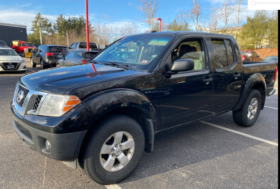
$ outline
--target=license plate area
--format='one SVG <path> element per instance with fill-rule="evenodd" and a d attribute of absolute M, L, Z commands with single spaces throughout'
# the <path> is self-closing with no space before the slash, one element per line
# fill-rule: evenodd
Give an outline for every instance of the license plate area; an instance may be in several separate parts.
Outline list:
<path fill-rule="evenodd" d="M 7 65 L 7 69 L 14 69 L 15 68 L 14 65 Z"/>
<path fill-rule="evenodd" d="M 63 55 L 57 55 L 58 58 L 63 58 Z"/>

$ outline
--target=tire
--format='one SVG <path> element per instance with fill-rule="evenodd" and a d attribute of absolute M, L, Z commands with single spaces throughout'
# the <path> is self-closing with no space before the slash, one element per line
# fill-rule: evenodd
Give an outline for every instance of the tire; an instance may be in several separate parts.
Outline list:
<path fill-rule="evenodd" d="M 81 168 L 82 167 L 89 178 L 100 184 L 112 184 L 121 181 L 127 177 L 135 170 L 139 163 L 143 155 L 145 143 L 145 139 L 143 131 L 140 125 L 133 119 L 127 116 L 123 115 L 116 115 L 111 117 L 107 118 L 98 124 L 97 129 L 90 132 L 87 139 L 82 152 L 81 161 L 78 161 L 82 164 Z M 109 161 L 109 157 L 114 166 L 105 166 Z M 125 148 L 125 142 L 129 142 L 131 148 L 127 148 L 127 150 L 123 150 L 127 147 L 127 144 Z M 122 163 L 122 165 L 118 159 L 129 160 Z M 117 147 L 114 145 L 115 143 L 123 145 L 121 147 L 117 145 Z M 101 152 L 102 147 L 105 149 L 102 156 Z M 115 139 L 115 135 L 123 136 Z M 123 142 L 119 143 L 117 141 L 118 139 Z M 105 145 L 108 148 L 104 148 Z"/>
<path fill-rule="evenodd" d="M 43 59 L 40 60 L 41 69 L 45 69 L 46 68 L 46 64 L 45 66 Z"/>
<path fill-rule="evenodd" d="M 34 69 L 36 66 L 36 62 L 35 64 L 32 58 L 31 61 L 31 65 Z"/>
<path fill-rule="evenodd" d="M 22 53 L 22 57 L 25 57 L 25 54 L 23 50 Z"/>
<path fill-rule="evenodd" d="M 249 127 L 253 125 L 256 121 L 257 120 L 260 113 L 261 106 L 262 102 L 262 100 L 260 92 L 257 90 L 251 90 L 244 104 L 241 109 L 237 111 L 233 111 L 233 118 L 236 124 L 237 124 L 244 127 Z M 255 100 L 257 101 L 257 104 L 254 104 Z M 249 109 L 250 111 L 252 113 L 249 113 Z M 250 104 L 250 108 L 249 106 Z"/>

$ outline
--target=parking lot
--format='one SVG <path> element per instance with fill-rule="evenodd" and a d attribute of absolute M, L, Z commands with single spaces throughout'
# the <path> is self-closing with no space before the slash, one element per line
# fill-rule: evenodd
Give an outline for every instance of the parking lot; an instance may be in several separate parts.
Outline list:
<path fill-rule="evenodd" d="M 151 153 L 145 153 L 140 164 L 134 173 L 125 180 L 116 185 L 102 186 L 90 180 L 85 174 L 81 168 L 74 170 L 60 162 L 46 158 L 26 146 L 18 138 L 13 128 L 10 111 L 9 104 L 12 99 L 16 82 L 24 74 L 20 73 L 5 73 L 0 75 L 0 171 L 0 188 L 120 188 L 179 188 L 267 188 L 278 188 L 278 94 L 268 97 L 264 108 L 261 112 L 257 121 L 253 127 L 246 128 L 237 126 L 233 121 L 231 112 L 217 116 L 211 119 L 207 119 L 196 123 L 159 133 L 155 138 L 155 150 Z M 30 61 L 26 59 L 28 69 L 27 72 L 40 70 L 39 65 L 35 68 L 31 68 Z"/>

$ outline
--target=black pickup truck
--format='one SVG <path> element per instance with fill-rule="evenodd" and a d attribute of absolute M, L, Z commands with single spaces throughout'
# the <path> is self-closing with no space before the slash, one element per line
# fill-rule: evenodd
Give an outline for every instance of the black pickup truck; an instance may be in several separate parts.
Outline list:
<path fill-rule="evenodd" d="M 242 62 L 238 45 L 233 37 L 227 35 L 193 32 L 155 32 L 125 37 L 111 45 L 101 53 L 89 64 L 55 68 L 41 71 L 24 76 L 17 83 L 11 107 L 13 125 L 19 137 L 30 147 L 46 157 L 62 161 L 75 169 L 78 162 L 88 176 L 93 180 L 101 184 L 117 183 L 127 177 L 135 170 L 141 159 L 144 151 L 151 152 L 154 147 L 154 135 L 162 131 L 230 111 L 232 111 L 234 120 L 238 125 L 246 127 L 252 126 L 256 121 L 260 112 L 264 107 L 266 96 L 273 95 L 277 71 L 275 63 L 263 63 Z"/>

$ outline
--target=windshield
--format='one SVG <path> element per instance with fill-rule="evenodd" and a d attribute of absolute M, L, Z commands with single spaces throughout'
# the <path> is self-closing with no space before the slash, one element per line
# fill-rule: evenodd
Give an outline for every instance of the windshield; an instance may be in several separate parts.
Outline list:
<path fill-rule="evenodd" d="M 7 45 L 4 41 L 0 41 L 0 46 L 7 46 Z"/>
<path fill-rule="evenodd" d="M 18 54 L 12 49 L 0 49 L 0 56 L 18 56 Z"/>
<path fill-rule="evenodd" d="M 22 46 L 35 46 L 31 43 L 22 43 Z"/>
<path fill-rule="evenodd" d="M 153 65 L 154 61 L 160 54 L 166 46 L 172 37 L 173 36 L 158 34 L 149 35 L 133 36 L 126 37 L 119 41 L 113 44 L 102 52 L 101 54 L 97 56 L 94 60 L 101 63 L 107 63 L 111 62 L 118 63 L 123 63 L 129 66 L 129 68 L 136 69 L 147 70 Z"/>

